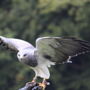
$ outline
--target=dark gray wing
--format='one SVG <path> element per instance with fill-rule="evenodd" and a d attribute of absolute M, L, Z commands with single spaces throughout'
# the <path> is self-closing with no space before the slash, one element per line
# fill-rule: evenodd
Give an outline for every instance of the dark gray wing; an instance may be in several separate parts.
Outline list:
<path fill-rule="evenodd" d="M 38 38 L 36 41 L 36 46 L 38 55 L 49 60 L 53 62 L 62 63 L 66 61 L 71 57 L 76 56 L 80 54 L 82 54 L 86 52 L 90 51 L 90 43 L 89 43 L 86 41 L 81 40 L 71 37 L 65 37 L 67 38 L 63 37 L 44 37 L 42 38 Z"/>
<path fill-rule="evenodd" d="M 7 38 L 2 36 L 0 36 L 0 45 L 4 46 L 6 49 L 11 49 L 9 50 L 17 51 L 21 50 L 25 48 L 34 48 L 31 44 L 23 40 L 11 38 Z"/>

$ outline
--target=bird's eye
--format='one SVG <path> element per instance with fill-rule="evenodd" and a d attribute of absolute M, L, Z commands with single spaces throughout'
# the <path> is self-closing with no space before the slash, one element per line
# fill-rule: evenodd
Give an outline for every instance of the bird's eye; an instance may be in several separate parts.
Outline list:
<path fill-rule="evenodd" d="M 20 56 L 20 54 L 17 55 Z"/>
<path fill-rule="evenodd" d="M 23 55 L 24 57 L 28 55 L 26 54 Z"/>

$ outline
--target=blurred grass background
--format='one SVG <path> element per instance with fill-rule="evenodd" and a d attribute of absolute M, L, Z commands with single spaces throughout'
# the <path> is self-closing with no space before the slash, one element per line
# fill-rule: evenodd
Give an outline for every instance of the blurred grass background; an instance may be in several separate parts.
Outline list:
<path fill-rule="evenodd" d="M 26 40 L 34 45 L 35 45 L 35 42 L 36 38 L 43 36 L 73 36 L 86 40 L 90 42 L 90 0 L 0 0 L 0 35 L 3 36 L 9 37 L 18 38 Z M 73 63 L 71 64 L 57 65 L 53 67 L 50 69 L 51 73 L 51 77 L 49 81 L 51 82 L 51 86 L 46 89 L 48 90 L 90 90 L 90 53 L 89 53 L 85 55 L 81 55 L 72 59 Z M 17 90 L 23 86 L 24 86 L 26 82 L 30 81 L 34 75 L 34 72 L 27 66 L 23 65 L 17 60 L 16 55 L 12 52 L 7 51 L 1 48 L 0 49 L 0 90 Z"/>

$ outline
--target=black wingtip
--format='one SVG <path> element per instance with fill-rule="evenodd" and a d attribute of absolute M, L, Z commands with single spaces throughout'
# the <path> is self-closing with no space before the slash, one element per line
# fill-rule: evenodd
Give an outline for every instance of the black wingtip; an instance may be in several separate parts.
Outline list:
<path fill-rule="evenodd" d="M 75 37 L 62 37 L 65 39 L 71 39 L 73 41 L 77 42 L 79 46 L 78 45 L 78 50 L 76 52 L 77 54 L 73 56 L 79 56 L 77 55 L 85 54 L 90 52 L 90 42 L 80 39 L 79 39 Z"/>
<path fill-rule="evenodd" d="M 2 39 L 0 37 L 0 45 L 4 44 L 3 43 Z"/>

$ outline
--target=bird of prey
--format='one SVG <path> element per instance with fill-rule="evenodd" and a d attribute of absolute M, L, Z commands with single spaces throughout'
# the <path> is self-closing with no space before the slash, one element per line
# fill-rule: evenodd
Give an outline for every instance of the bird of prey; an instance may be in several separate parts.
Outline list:
<path fill-rule="evenodd" d="M 35 47 L 31 44 L 23 40 L 12 38 L 8 38 L 1 36 L 0 37 L 0 44 L 8 49 L 12 50 L 17 52 L 17 56 L 18 60 L 22 63 L 30 66 L 35 72 L 35 76 L 32 81 L 33 82 L 35 82 L 38 76 L 39 77 L 43 78 L 43 84 L 46 79 L 49 79 L 50 75 L 48 67 L 49 68 L 51 65 L 60 64 L 58 63 L 62 64 L 71 62 L 70 59 L 71 58 L 81 54 L 83 54 L 90 51 L 90 43 L 86 41 L 78 39 L 74 37 L 41 37 L 36 40 L 36 47 Z"/>

